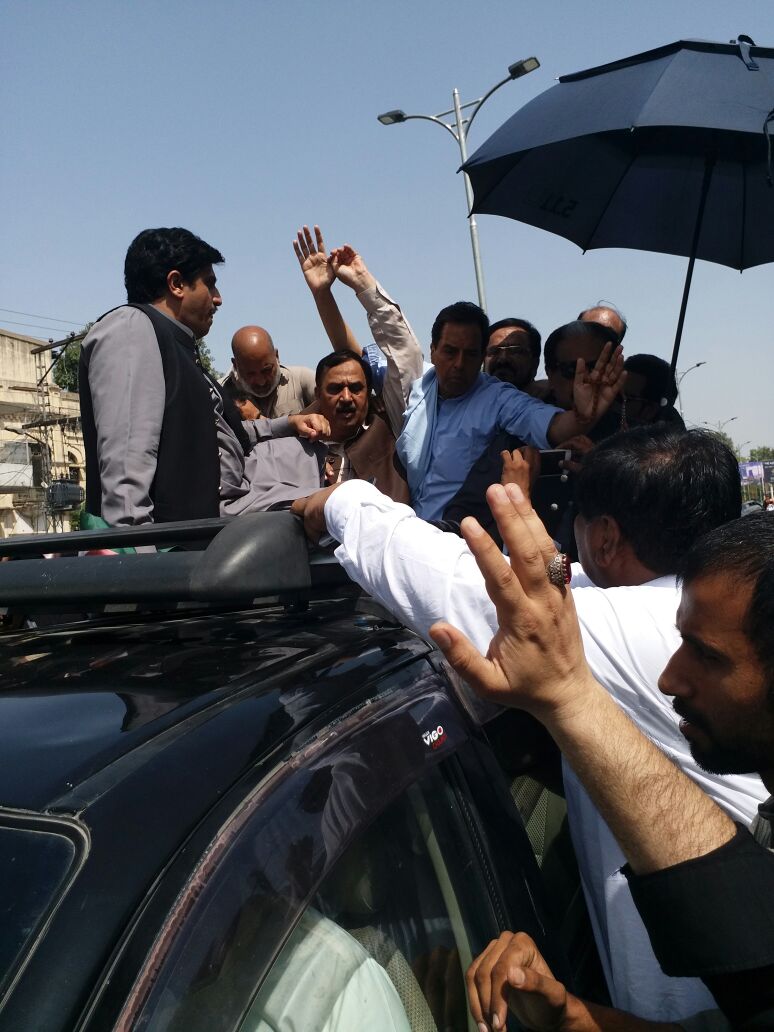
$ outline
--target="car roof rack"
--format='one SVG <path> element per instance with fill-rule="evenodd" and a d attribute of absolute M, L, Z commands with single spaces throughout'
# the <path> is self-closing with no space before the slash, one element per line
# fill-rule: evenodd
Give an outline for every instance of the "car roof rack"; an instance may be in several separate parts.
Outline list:
<path fill-rule="evenodd" d="M 49 535 L 21 536 L 0 541 L 0 556 L 13 560 L 0 563 L 0 608 L 65 605 L 78 608 L 97 604 L 134 603 L 168 604 L 180 602 L 249 603 L 258 597 L 306 595 L 316 587 L 350 583 L 348 577 L 329 552 L 310 555 L 301 520 L 288 512 L 264 512 L 243 515 L 229 520 L 211 519 Z M 115 555 L 76 555 L 80 552 L 151 545 L 165 548 L 183 544 L 183 549 Z M 48 559 L 41 556 L 63 551 L 71 554 Z"/>

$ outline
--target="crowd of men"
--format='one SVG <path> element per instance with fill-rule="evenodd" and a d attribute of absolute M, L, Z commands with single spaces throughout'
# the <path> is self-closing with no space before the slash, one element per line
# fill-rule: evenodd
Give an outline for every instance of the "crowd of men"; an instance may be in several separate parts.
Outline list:
<path fill-rule="evenodd" d="M 737 459 L 715 434 L 686 429 L 675 407 L 678 392 L 668 362 L 649 354 L 623 358 L 624 317 L 604 301 L 548 334 L 541 351 L 546 379 L 539 379 L 542 336 L 529 320 L 509 316 L 492 323 L 474 303 L 456 302 L 441 309 L 430 331 L 429 364 L 403 312 L 349 245 L 327 252 L 319 230 L 301 229 L 293 247 L 332 348 L 312 370 L 283 364 L 268 330 L 252 324 L 234 332 L 232 368 L 220 383 L 205 372 L 197 349 L 221 303 L 214 268 L 224 260 L 219 251 L 184 229 L 147 229 L 130 244 L 125 263 L 127 302 L 96 321 L 81 349 L 80 390 L 87 459 L 87 519 L 94 525 L 118 526 L 287 508 L 301 517 L 312 541 L 328 534 L 338 545 L 336 556 L 353 579 L 421 635 L 431 636 L 480 695 L 529 711 L 546 726 L 564 754 L 563 781 L 574 845 L 613 1010 L 579 1000 L 556 981 L 531 939 L 507 932 L 475 960 L 467 977 L 471 1008 L 480 1029 L 504 1028 L 509 1005 L 530 1029 L 774 1028 L 774 857 L 770 854 L 774 755 L 774 515 L 741 516 Z M 362 347 L 342 316 L 332 292 L 337 281 L 352 290 L 365 311 L 371 340 Z M 571 571 L 563 553 L 580 560 Z"/>

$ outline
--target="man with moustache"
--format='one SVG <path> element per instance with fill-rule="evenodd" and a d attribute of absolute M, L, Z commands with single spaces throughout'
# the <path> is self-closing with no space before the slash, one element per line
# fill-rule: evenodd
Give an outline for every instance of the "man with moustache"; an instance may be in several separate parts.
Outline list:
<path fill-rule="evenodd" d="M 536 327 L 526 320 L 508 317 L 498 321 L 490 325 L 487 345 L 484 357 L 484 372 L 498 379 L 511 384 L 521 390 L 530 393 L 537 371 L 541 354 L 541 336 Z"/>

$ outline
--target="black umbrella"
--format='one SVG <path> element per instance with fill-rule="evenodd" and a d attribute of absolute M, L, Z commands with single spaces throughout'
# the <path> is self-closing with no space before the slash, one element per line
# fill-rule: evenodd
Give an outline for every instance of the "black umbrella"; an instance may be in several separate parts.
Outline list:
<path fill-rule="evenodd" d="M 684 40 L 619 61 L 560 78 L 558 84 L 520 109 L 475 152 L 463 167 L 471 179 L 474 192 L 473 212 L 504 215 L 569 238 L 582 248 L 623 247 L 687 256 L 689 262 L 672 359 L 676 363 L 694 263 L 697 257 L 741 270 L 774 260 L 774 194 L 769 128 L 774 118 L 774 49 L 756 47 L 747 36 L 728 44 Z"/>

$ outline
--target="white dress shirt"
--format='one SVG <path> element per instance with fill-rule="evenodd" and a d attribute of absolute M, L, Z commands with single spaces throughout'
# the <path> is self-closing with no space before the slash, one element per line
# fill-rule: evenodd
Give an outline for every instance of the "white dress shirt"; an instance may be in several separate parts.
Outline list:
<path fill-rule="evenodd" d="M 443 618 L 464 632 L 484 654 L 497 628 L 497 617 L 475 560 L 461 537 L 441 531 L 418 518 L 408 506 L 396 504 L 365 482 L 349 482 L 332 493 L 324 507 L 328 531 L 340 544 L 335 554 L 351 578 L 424 638 L 433 622 Z M 597 679 L 642 730 L 735 819 L 749 825 L 767 793 L 757 775 L 722 776 L 705 773 L 693 759 L 670 701 L 657 689 L 657 678 L 680 642 L 674 621 L 680 592 L 673 577 L 664 577 L 643 585 L 605 589 L 595 586 L 576 564 L 573 571 L 573 594 L 589 665 Z M 712 997 L 698 979 L 670 978 L 662 974 L 620 869 L 626 861 L 609 829 L 569 767 L 564 765 L 568 817 L 597 943 L 615 1005 L 650 1020 L 675 1021 L 715 1005 Z"/>

